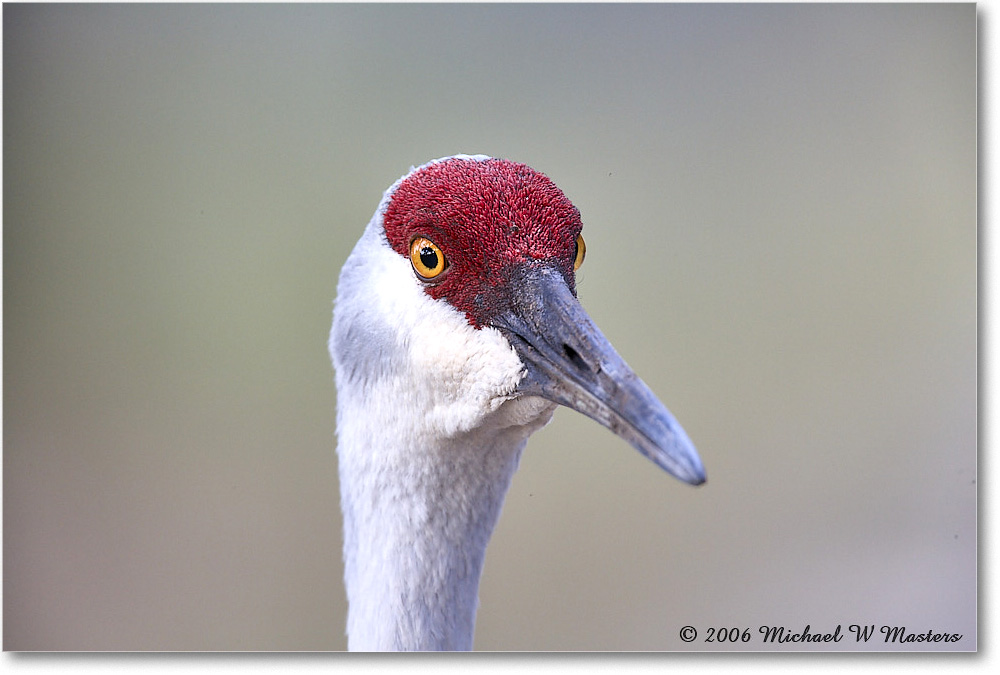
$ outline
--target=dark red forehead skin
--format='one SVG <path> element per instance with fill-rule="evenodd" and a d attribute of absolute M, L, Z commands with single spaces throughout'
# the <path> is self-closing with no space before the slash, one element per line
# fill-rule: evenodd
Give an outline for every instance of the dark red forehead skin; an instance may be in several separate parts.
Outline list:
<path fill-rule="evenodd" d="M 410 243 L 418 236 L 428 238 L 442 250 L 449 266 L 438 281 L 426 284 L 426 292 L 434 298 L 443 298 L 465 314 L 472 326 L 479 329 L 505 308 L 506 289 L 513 270 L 524 265 L 547 263 L 559 269 L 575 295 L 574 261 L 576 240 L 582 228 L 579 211 L 547 177 L 523 164 L 500 159 L 483 160 L 452 158 L 420 169 L 403 180 L 393 194 L 383 216 L 383 223 L 388 241 L 394 250 L 408 259 Z"/>

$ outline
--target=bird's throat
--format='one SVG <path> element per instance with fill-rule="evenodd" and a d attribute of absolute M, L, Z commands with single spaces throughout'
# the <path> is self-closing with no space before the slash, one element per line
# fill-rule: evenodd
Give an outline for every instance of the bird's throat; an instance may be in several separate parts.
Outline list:
<path fill-rule="evenodd" d="M 396 448 L 370 445 L 361 439 L 340 438 L 340 471 L 344 524 L 345 579 L 349 603 L 348 626 L 350 650 L 471 650 L 478 597 L 478 588 L 486 549 L 530 428 L 512 427 L 502 431 L 478 429 L 457 438 L 438 440 L 433 447 Z"/>

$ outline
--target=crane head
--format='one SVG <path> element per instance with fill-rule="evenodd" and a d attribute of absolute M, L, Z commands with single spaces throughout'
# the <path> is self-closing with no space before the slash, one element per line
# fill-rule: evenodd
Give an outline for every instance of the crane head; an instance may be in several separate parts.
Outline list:
<path fill-rule="evenodd" d="M 407 273 L 422 295 L 433 300 L 436 312 L 443 304 L 475 332 L 498 332 L 520 362 L 513 387 L 499 393 L 502 400 L 535 397 L 580 411 L 617 434 L 666 471 L 685 482 L 696 485 L 705 482 L 705 472 L 696 449 L 673 416 L 614 349 L 577 300 L 575 273 L 586 257 L 580 212 L 549 178 L 523 164 L 482 156 L 461 155 L 434 161 L 412 170 L 388 190 L 373 222 L 378 226 L 381 245 L 386 245 L 408 266 Z M 420 331 L 436 331 L 435 325 L 424 325 Z"/>

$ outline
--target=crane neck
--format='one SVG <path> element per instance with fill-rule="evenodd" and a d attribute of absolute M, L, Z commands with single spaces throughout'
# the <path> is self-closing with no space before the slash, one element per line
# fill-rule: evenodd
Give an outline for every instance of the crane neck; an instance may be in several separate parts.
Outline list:
<path fill-rule="evenodd" d="M 529 432 L 524 426 L 499 430 L 479 429 L 434 443 L 395 447 L 377 433 L 360 438 L 341 426 L 339 447 L 341 496 L 344 519 L 345 580 L 349 604 L 348 633 L 350 650 L 467 650 L 472 648 L 479 584 L 487 546 Z"/>

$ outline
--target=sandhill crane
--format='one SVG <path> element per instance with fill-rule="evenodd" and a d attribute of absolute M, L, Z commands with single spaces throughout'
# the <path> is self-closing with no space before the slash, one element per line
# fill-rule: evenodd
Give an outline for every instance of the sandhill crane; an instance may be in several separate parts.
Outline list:
<path fill-rule="evenodd" d="M 579 211 L 547 177 L 520 163 L 479 155 L 455 155 L 414 168 L 389 187 L 340 274 L 329 348 L 336 372 L 339 475 L 344 526 L 345 581 L 349 603 L 347 630 L 351 650 L 471 650 L 479 582 L 486 548 L 528 436 L 550 421 L 557 404 L 576 409 L 612 430 L 669 473 L 691 485 L 705 482 L 701 460 L 681 426 L 610 345 L 576 299 L 575 272 L 586 255 Z"/>

